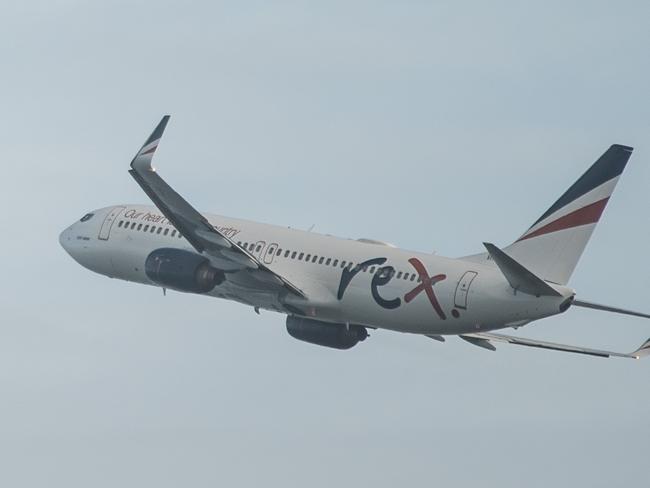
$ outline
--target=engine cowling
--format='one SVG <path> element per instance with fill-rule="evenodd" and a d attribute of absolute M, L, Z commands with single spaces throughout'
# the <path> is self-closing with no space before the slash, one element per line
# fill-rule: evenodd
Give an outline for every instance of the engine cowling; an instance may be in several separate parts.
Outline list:
<path fill-rule="evenodd" d="M 366 328 L 360 325 L 352 324 L 348 327 L 344 324 L 331 323 L 294 316 L 288 316 L 286 323 L 287 330 L 290 335 L 296 339 L 318 345 L 339 349 L 350 349 L 359 342 L 364 340 L 369 336 Z"/>
<path fill-rule="evenodd" d="M 145 272 L 148 278 L 162 286 L 180 291 L 196 293 L 207 293 L 225 280 L 224 272 L 213 267 L 207 258 L 193 252 L 171 248 L 162 248 L 154 251 L 149 254 L 145 262 Z"/>

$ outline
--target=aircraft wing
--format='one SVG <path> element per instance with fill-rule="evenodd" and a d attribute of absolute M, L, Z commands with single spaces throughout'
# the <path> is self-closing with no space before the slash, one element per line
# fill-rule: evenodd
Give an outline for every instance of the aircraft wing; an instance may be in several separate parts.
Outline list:
<path fill-rule="evenodd" d="M 234 242 L 220 232 L 202 215 L 160 177 L 152 165 L 153 156 L 170 117 L 165 115 L 132 161 L 129 172 L 157 207 L 164 215 L 199 253 L 204 253 L 218 261 L 228 264 L 231 269 L 246 269 L 254 271 L 254 275 L 263 283 L 278 286 L 299 297 L 305 298 L 305 294 L 285 278 L 271 270 L 245 249 Z"/>
<path fill-rule="evenodd" d="M 460 335 L 461 338 L 477 346 L 492 350 L 496 349 L 491 342 L 499 342 L 532 347 L 582 354 L 600 357 L 620 357 L 638 359 L 650 355 L 650 339 L 646 340 L 638 349 L 630 353 L 624 353 L 593 349 L 530 339 L 515 336 L 493 333 L 473 333 Z"/>

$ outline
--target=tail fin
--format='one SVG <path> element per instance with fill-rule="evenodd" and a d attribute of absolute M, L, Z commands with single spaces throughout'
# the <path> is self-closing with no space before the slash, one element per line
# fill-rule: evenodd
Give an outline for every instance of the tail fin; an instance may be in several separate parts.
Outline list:
<path fill-rule="evenodd" d="M 621 145 L 612 145 L 516 242 L 504 249 L 507 254 L 541 278 L 560 284 L 566 284 L 575 268 L 629 158 L 633 148 Z"/>

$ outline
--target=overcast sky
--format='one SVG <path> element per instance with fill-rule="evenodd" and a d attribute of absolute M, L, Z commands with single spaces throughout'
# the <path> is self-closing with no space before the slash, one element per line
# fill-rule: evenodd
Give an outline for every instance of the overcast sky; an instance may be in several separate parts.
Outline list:
<path fill-rule="evenodd" d="M 130 160 L 164 113 L 173 115 L 155 161 L 163 176 L 201 210 L 339 235 L 383 239 L 405 248 L 454 256 L 480 251 L 483 240 L 506 246 L 524 230 L 613 142 L 635 146 L 633 157 L 571 281 L 580 298 L 648 311 L 649 304 L 650 109 L 649 2 L 319 2 L 285 2 L 6 0 L 0 3 L 0 141 L 3 277 L 0 281 L 0 485 L 13 487 L 404 486 L 487 487 L 618 486 L 646 481 L 650 430 L 650 361 L 607 360 L 503 345 L 491 353 L 451 337 L 446 343 L 381 330 L 349 352 L 335 351 L 299 342 L 286 335 L 283 316 L 228 302 L 112 280 L 81 268 L 58 246 L 58 233 L 91 209 L 119 203 L 149 203 L 126 171 Z M 650 336 L 648 321 L 579 309 L 520 329 L 521 335 L 629 352 Z"/>

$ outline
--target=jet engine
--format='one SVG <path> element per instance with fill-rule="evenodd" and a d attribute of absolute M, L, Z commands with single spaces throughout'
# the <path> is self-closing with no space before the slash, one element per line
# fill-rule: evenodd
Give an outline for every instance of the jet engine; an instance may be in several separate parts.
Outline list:
<path fill-rule="evenodd" d="M 360 325 L 352 324 L 348 326 L 341 324 L 324 322 L 290 315 L 287 318 L 286 325 L 288 333 L 293 337 L 299 340 L 327 347 L 339 349 L 350 349 L 359 342 L 364 340 L 369 336 L 366 328 Z"/>
<path fill-rule="evenodd" d="M 145 262 L 145 272 L 148 278 L 159 285 L 180 291 L 196 293 L 207 293 L 225 280 L 224 272 L 213 267 L 207 258 L 193 252 L 170 248 L 161 248 L 150 253 Z"/>

